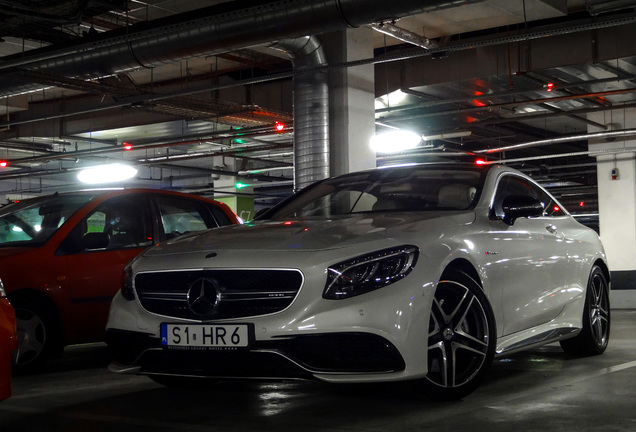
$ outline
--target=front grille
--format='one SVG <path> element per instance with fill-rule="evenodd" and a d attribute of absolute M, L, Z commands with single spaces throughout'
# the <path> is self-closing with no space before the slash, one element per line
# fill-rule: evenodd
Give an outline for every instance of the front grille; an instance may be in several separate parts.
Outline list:
<path fill-rule="evenodd" d="M 177 271 L 138 274 L 135 279 L 135 289 L 142 306 L 149 312 L 179 318 L 205 320 L 251 317 L 279 312 L 288 307 L 294 300 L 303 282 L 302 274 L 296 270 L 185 270 Z"/>

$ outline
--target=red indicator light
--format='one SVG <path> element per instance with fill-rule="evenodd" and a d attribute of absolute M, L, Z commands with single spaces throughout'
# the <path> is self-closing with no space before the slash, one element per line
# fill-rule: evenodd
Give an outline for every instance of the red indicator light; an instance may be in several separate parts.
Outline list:
<path fill-rule="evenodd" d="M 281 123 L 277 121 L 275 123 L 275 127 L 276 131 L 280 132 L 284 131 L 286 127 L 285 124 Z"/>
<path fill-rule="evenodd" d="M 553 208 L 554 212 L 559 212 L 560 210 L 561 209 L 557 206 L 554 206 Z"/>
<path fill-rule="evenodd" d="M 478 165 L 486 165 L 486 161 L 482 159 L 477 159 L 476 161 L 475 159 L 475 164 Z"/>
<path fill-rule="evenodd" d="M 124 141 L 123 146 L 124 150 L 129 151 L 133 149 L 133 145 L 125 142 Z"/>
<path fill-rule="evenodd" d="M 286 221 L 285 223 L 284 221 L 284 225 L 291 225 L 294 223 L 290 221 Z"/>
<path fill-rule="evenodd" d="M 8 166 L 8 162 L 6 161 L 0 161 L 0 167 L 3 168 L 7 167 Z"/>
<path fill-rule="evenodd" d="M 584 201 L 580 201 L 579 205 L 580 207 L 584 207 Z"/>
<path fill-rule="evenodd" d="M 554 88 L 554 83 L 548 83 L 547 82 L 546 87 L 547 92 L 551 92 Z"/>

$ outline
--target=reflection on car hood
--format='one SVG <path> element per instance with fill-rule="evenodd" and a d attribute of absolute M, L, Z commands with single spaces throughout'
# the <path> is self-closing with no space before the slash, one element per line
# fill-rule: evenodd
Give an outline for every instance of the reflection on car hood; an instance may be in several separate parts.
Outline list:
<path fill-rule="evenodd" d="M 401 237 L 410 232 L 417 233 L 427 232 L 438 233 L 446 227 L 470 224 L 476 218 L 472 210 L 462 212 L 437 212 L 362 214 L 346 216 L 327 220 L 306 219 L 289 221 L 267 221 L 217 228 L 197 234 L 185 235 L 161 244 L 147 251 L 145 255 L 185 253 L 209 250 L 322 250 L 346 247 L 362 243 L 390 238 L 394 236 Z"/>

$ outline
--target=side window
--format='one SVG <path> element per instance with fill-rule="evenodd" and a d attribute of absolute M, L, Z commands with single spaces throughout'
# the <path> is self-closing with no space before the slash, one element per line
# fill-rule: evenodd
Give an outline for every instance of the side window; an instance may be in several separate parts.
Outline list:
<path fill-rule="evenodd" d="M 161 221 L 167 239 L 173 238 L 182 234 L 190 232 L 199 231 L 218 226 L 218 225 L 207 212 L 204 205 L 198 201 L 169 196 L 165 196 L 157 195 L 156 198 L 159 208 L 161 216 Z"/>
<path fill-rule="evenodd" d="M 233 223 L 229 218 L 224 212 L 223 210 L 216 205 L 212 204 L 206 204 L 206 208 L 211 212 L 218 225 L 219 226 L 229 225 Z"/>
<path fill-rule="evenodd" d="M 85 222 L 86 224 L 85 234 L 95 232 L 105 232 L 106 228 L 106 214 L 102 211 L 94 211 L 91 215 L 87 217 Z"/>
<path fill-rule="evenodd" d="M 67 237 L 61 245 L 58 254 L 71 254 L 96 251 L 101 251 L 145 247 L 153 245 L 153 238 L 148 216 L 148 203 L 146 199 L 139 196 L 124 196 L 110 199 L 101 204 L 79 223 Z"/>
<path fill-rule="evenodd" d="M 496 217 L 502 217 L 503 213 L 502 204 L 505 198 L 511 195 L 519 195 L 530 196 L 541 202 L 544 208 L 544 215 L 549 216 L 561 216 L 565 214 L 558 203 L 554 201 L 550 195 L 542 189 L 533 183 L 521 177 L 514 175 L 504 175 L 500 180 L 498 185 L 493 203 L 493 207 L 492 211 Z"/>

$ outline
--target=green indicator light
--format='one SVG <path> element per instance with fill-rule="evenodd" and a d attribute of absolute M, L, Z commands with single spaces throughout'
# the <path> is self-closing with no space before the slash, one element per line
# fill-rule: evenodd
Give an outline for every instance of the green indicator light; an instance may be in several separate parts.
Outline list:
<path fill-rule="evenodd" d="M 235 184 L 235 188 L 240 189 L 251 186 L 248 184 L 238 182 Z"/>

